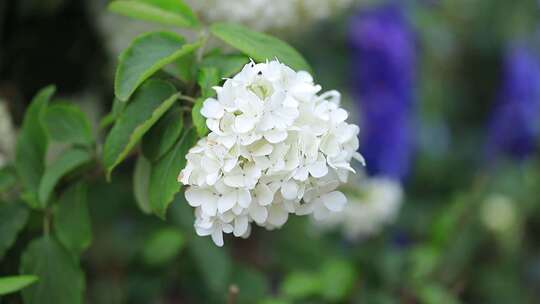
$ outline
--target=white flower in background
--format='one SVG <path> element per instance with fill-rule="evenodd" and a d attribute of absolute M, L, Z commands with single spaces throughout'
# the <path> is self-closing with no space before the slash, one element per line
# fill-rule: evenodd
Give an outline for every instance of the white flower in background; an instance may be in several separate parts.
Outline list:
<path fill-rule="evenodd" d="M 344 195 L 335 189 L 347 180 L 348 172 L 354 172 L 350 164 L 352 157 L 364 161 L 357 152 L 359 127 L 345 122 L 348 113 L 339 106 L 340 96 L 338 92 L 333 91 L 318 95 L 322 87 L 314 84 L 311 75 L 305 71 L 296 72 L 276 60 L 265 63 L 249 63 L 233 79 L 227 79 L 222 87 L 215 87 L 218 97 L 206 99 L 201 110 L 211 132 L 191 149 L 186 157 L 187 164 L 180 174 L 178 180 L 189 187 L 185 194 L 190 205 L 196 208 L 195 230 L 201 236 L 210 235 L 218 246 L 223 246 L 223 233 L 232 233 L 238 237 L 248 237 L 252 223 L 270 229 L 279 228 L 287 221 L 289 214 L 305 215 L 312 214 L 318 219 L 324 219 L 344 209 L 347 201 Z"/>
<path fill-rule="evenodd" d="M 15 131 L 9 111 L 6 102 L 0 100 L 0 168 L 4 166 L 7 162 L 11 160 L 14 154 L 15 147 L 16 141 Z"/>
<path fill-rule="evenodd" d="M 482 222 L 486 228 L 495 233 L 503 233 L 508 231 L 512 231 L 518 219 L 518 215 L 517 215 L 514 201 L 508 196 L 501 194 L 491 194 L 483 202 L 480 214 Z"/>
<path fill-rule="evenodd" d="M 377 233 L 386 225 L 392 223 L 396 218 L 401 206 L 403 198 L 403 192 L 400 183 L 388 178 L 376 177 L 367 177 L 360 181 L 351 181 L 344 190 L 349 197 L 349 202 L 345 207 L 344 211 L 340 213 L 335 213 L 331 216 L 321 221 L 314 223 L 319 227 L 325 229 L 332 228 L 340 226 L 346 238 L 352 241 L 368 237 Z"/>
<path fill-rule="evenodd" d="M 187 2 L 201 17 L 209 22 L 224 21 L 239 23 L 249 26 L 259 31 L 291 29 L 298 30 L 306 27 L 309 23 L 328 18 L 337 12 L 346 8 L 352 4 L 355 0 L 237 0 L 233 1 L 215 0 L 187 0 Z"/>

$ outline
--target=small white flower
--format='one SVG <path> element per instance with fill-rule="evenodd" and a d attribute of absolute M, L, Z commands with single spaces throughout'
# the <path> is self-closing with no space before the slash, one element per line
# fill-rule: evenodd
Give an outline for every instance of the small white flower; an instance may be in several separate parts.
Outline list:
<path fill-rule="evenodd" d="M 347 188 L 351 200 L 344 207 L 344 211 L 340 213 L 327 213 L 328 216 L 319 220 L 316 225 L 323 228 L 329 228 L 337 226 L 341 226 L 345 237 L 352 241 L 370 236 L 377 233 L 386 225 L 394 221 L 398 213 L 402 203 L 403 197 L 403 192 L 400 184 L 393 180 L 380 177 L 366 177 L 361 183 L 358 179 Z M 331 207 L 339 207 L 339 203 Z"/>
<path fill-rule="evenodd" d="M 359 127 L 346 123 L 347 112 L 339 107 L 340 94 L 334 91 L 317 95 L 321 89 L 307 72 L 296 72 L 277 61 L 257 64 L 250 62 L 235 76 L 216 89 L 217 97 L 206 99 L 201 110 L 211 132 L 188 152 L 186 166 L 179 175 L 179 182 L 189 186 L 185 193 L 188 203 L 196 209 L 195 229 L 200 236 L 209 235 L 218 246 L 223 246 L 223 233 L 231 233 L 237 237 L 248 237 L 252 223 L 270 229 L 280 228 L 287 220 L 290 213 L 301 215 L 311 214 L 318 219 L 324 219 L 344 209 L 347 201 L 344 195 L 335 189 L 346 180 L 349 172 L 354 172 L 349 162 L 357 155 Z"/>
<path fill-rule="evenodd" d="M 12 160 L 15 150 L 15 144 L 16 140 L 15 133 L 15 129 L 12 122 L 11 116 L 8 110 L 7 103 L 1 100 L 0 101 L 0 168 L 4 166 L 8 161 Z"/>

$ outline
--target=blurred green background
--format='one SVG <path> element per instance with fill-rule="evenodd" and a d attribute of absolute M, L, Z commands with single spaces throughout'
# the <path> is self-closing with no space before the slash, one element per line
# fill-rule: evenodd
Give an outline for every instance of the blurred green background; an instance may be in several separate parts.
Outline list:
<path fill-rule="evenodd" d="M 225 248 L 218 248 L 207 238 L 197 237 L 194 232 L 192 210 L 179 194 L 173 204 L 166 221 L 141 213 L 134 200 L 131 174 L 134 162 L 130 161 L 121 166 L 111 182 L 99 181 L 91 186 L 89 204 L 94 235 L 92 245 L 80 260 L 86 273 L 86 303 L 226 303 L 231 296 L 230 285 L 238 287 L 238 303 L 540 303 L 540 166 L 535 148 L 524 157 L 506 153 L 492 162 L 490 154 L 496 154 L 486 143 L 492 130 L 489 122 L 500 99 L 504 99 L 505 73 L 508 51 L 515 44 L 524 44 L 536 60 L 540 61 L 539 33 L 540 5 L 536 0 L 420 0 L 398 2 L 414 36 L 414 80 L 411 84 L 414 146 L 407 176 L 402 181 L 404 197 L 397 219 L 378 233 L 352 241 L 344 237 L 338 229 L 319 231 L 309 219 L 293 216 L 281 230 L 271 231 L 256 228 L 249 239 L 227 238 Z M 47 84 L 55 83 L 62 98 L 79 104 L 97 121 L 110 108 L 112 101 L 112 77 L 118 49 L 137 34 L 153 26 L 112 16 L 104 10 L 105 1 L 57 0 L 2 0 L 0 4 L 0 98 L 6 101 L 16 125 L 20 125 L 24 111 L 34 93 Z M 385 5 L 379 1 L 360 1 L 351 8 L 296 31 L 271 31 L 299 49 L 314 68 L 315 79 L 326 89 L 338 89 L 343 93 L 344 105 L 355 119 L 361 119 L 362 102 L 358 102 L 354 60 L 363 60 L 350 45 L 351 19 Z M 0 262 L 0 275 L 17 273 L 21 252 L 32 237 L 40 233 L 41 218 L 31 213 L 29 226 Z M 535 104 L 540 102 L 540 95 L 531 94 L 529 103 L 522 106 L 530 110 L 531 125 L 540 120 Z M 1 298 L 0 303 L 21 303 L 18 295 Z M 540 88 L 534 74 L 517 80 L 531 82 L 533 87 Z M 524 140 L 536 142 L 535 132 Z M 519 122 L 519 120 L 502 121 L 506 125 Z"/>

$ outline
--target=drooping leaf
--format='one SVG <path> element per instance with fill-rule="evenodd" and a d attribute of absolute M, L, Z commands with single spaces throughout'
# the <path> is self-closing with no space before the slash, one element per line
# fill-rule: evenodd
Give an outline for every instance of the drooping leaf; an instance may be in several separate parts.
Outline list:
<path fill-rule="evenodd" d="M 269 35 L 253 31 L 243 26 L 230 23 L 216 23 L 211 26 L 210 31 L 217 37 L 226 43 L 242 52 L 257 61 L 261 61 L 272 60 L 276 58 L 287 65 L 296 70 L 304 70 L 310 72 L 311 68 L 299 52 L 283 41 L 279 39 Z"/>
<path fill-rule="evenodd" d="M 0 261 L 4 255 L 7 251 L 14 243 L 18 234 L 25 226 L 29 216 L 29 212 L 26 206 L 22 204 L 18 203 L 0 203 Z"/>
<path fill-rule="evenodd" d="M 33 275 L 20 275 L 18 276 L 0 277 L 0 295 L 3 295 L 11 293 L 16 292 L 32 284 L 38 280 L 38 277 Z"/>
<path fill-rule="evenodd" d="M 24 196 L 27 202 L 32 206 L 36 208 L 40 205 L 38 201 L 38 190 L 43 172 L 45 168 L 45 159 L 48 143 L 47 134 L 43 126 L 42 121 L 44 115 L 49 101 L 55 90 L 55 86 L 48 86 L 38 92 L 32 101 L 26 112 L 18 138 L 16 148 L 16 169 L 26 192 Z"/>
<path fill-rule="evenodd" d="M 142 35 L 135 39 L 129 47 L 120 55 L 115 77 L 115 81 L 114 88 L 116 97 L 123 101 L 127 101 L 135 91 L 142 83 L 156 72 L 168 64 L 199 47 L 200 43 L 186 44 L 184 38 L 172 32 L 150 32 Z"/>
<path fill-rule="evenodd" d="M 117 98 L 114 98 L 111 112 L 101 119 L 100 124 L 100 129 L 104 129 L 113 124 L 126 107 L 127 103 L 122 101 Z"/>
<path fill-rule="evenodd" d="M 22 292 L 23 299 L 25 304 L 78 304 L 83 302 L 83 294 L 85 282 L 83 273 L 75 259 L 51 236 L 44 236 L 31 242 L 25 251 L 22 256 L 20 270 L 21 274 L 35 275 L 39 277 L 39 281 L 25 289 Z"/>
<path fill-rule="evenodd" d="M 133 18 L 151 22 L 182 27 L 196 27 L 199 23 L 195 15 L 189 7 L 181 0 L 117 0 L 110 3 L 108 9 L 113 12 L 122 15 Z"/>
<path fill-rule="evenodd" d="M 88 248 L 92 239 L 92 234 L 90 217 L 87 205 L 87 185 L 81 182 L 69 187 L 61 196 L 58 204 L 55 209 L 54 220 L 54 230 L 61 244 L 76 255 L 78 255 Z"/>
<path fill-rule="evenodd" d="M 183 114 L 180 107 L 174 107 L 166 113 L 144 136 L 142 142 L 142 149 L 143 153 L 149 160 L 154 161 L 158 160 L 160 158 L 173 147 L 181 134 L 183 127 Z"/>
<path fill-rule="evenodd" d="M 206 124 L 206 118 L 201 114 L 201 110 L 205 99 L 203 98 L 198 98 L 195 103 L 192 109 L 191 114 L 192 118 L 192 122 L 196 130 L 198 136 L 200 137 L 204 137 L 209 132 L 208 128 Z"/>
<path fill-rule="evenodd" d="M 66 103 L 58 103 L 49 106 L 45 112 L 44 119 L 44 124 L 50 139 L 61 142 L 73 144 L 91 145 L 93 141 L 92 128 L 85 114 L 75 105 Z"/>
<path fill-rule="evenodd" d="M 108 177 L 112 171 L 127 155 L 130 151 L 139 141 L 142 137 L 175 102 L 178 96 L 174 87 L 167 82 L 159 80 L 148 80 L 138 91 L 131 102 L 127 106 L 125 110 L 121 113 L 107 137 L 104 145 L 103 158 Z"/>
<path fill-rule="evenodd" d="M 195 130 L 192 128 L 184 131 L 180 139 L 168 153 L 152 166 L 149 188 L 149 200 L 152 211 L 161 218 L 165 217 L 168 206 L 173 201 L 174 197 L 180 190 L 181 186 L 177 179 L 179 172 L 185 167 L 186 161 L 185 157 L 188 151 L 195 143 L 197 138 Z"/>
<path fill-rule="evenodd" d="M 137 159 L 135 166 L 133 180 L 133 186 L 134 196 L 137 204 L 142 211 L 147 214 L 150 214 L 152 211 L 149 204 L 149 200 L 148 196 L 150 175 L 151 171 L 151 162 L 142 155 L 140 155 Z"/>
<path fill-rule="evenodd" d="M 7 166 L 6 167 L 0 168 L 0 194 L 10 190 L 17 181 L 17 178 L 15 170 L 11 167 Z"/>
<path fill-rule="evenodd" d="M 171 262 L 179 253 L 185 243 L 184 235 L 177 229 L 171 228 L 164 228 L 154 232 L 147 240 L 146 240 L 142 254 L 142 256 L 145 262 L 150 265 L 162 265 Z"/>
<path fill-rule="evenodd" d="M 219 78 L 227 78 L 232 76 L 240 71 L 244 65 L 248 63 L 249 61 L 248 57 L 240 54 L 221 54 L 212 54 L 204 57 L 200 65 L 202 68 L 206 68 L 213 67 L 219 69 Z"/>
<path fill-rule="evenodd" d="M 84 149 L 74 148 L 63 153 L 50 165 L 46 169 L 41 181 L 39 189 L 39 200 L 42 207 L 45 207 L 48 202 L 53 191 L 58 182 L 68 173 L 90 162 L 92 158 L 91 153 Z"/>

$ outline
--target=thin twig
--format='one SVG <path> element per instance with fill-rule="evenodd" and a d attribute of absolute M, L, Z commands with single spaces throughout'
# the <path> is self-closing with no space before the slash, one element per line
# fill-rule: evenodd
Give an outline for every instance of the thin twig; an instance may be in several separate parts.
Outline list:
<path fill-rule="evenodd" d="M 230 284 L 229 290 L 227 304 L 236 304 L 236 301 L 239 293 L 239 289 L 237 285 L 233 284 L 231 286 Z"/>

